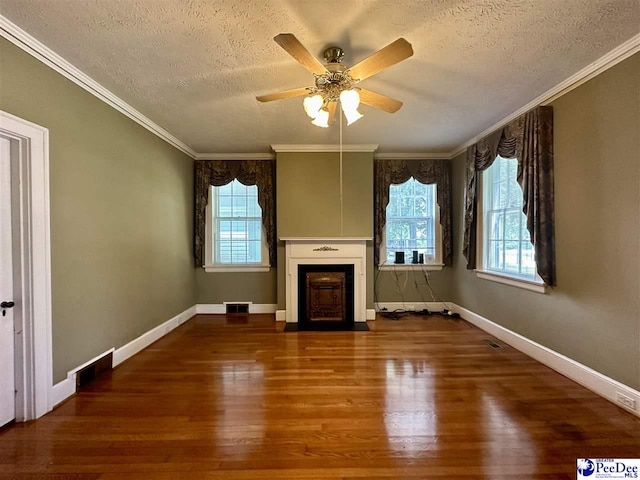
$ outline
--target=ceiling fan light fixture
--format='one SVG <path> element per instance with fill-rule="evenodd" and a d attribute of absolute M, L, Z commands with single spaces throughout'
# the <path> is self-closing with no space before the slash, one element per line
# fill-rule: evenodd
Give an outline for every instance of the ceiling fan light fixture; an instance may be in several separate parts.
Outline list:
<path fill-rule="evenodd" d="M 355 89 L 348 89 L 350 90 L 345 90 L 340 93 L 340 101 L 343 112 L 347 121 L 347 125 L 350 125 L 359 119 L 363 117 L 363 116 L 357 109 L 360 103 L 360 97 L 358 91 Z"/>
<path fill-rule="evenodd" d="M 363 80 L 412 56 L 413 52 L 411 44 L 404 39 L 400 38 L 379 50 L 355 65 L 348 67 L 340 63 L 345 52 L 339 47 L 329 47 L 325 52 L 326 65 L 322 65 L 302 44 L 292 33 L 281 33 L 274 37 L 274 41 L 314 76 L 316 85 L 292 89 L 256 97 L 257 101 L 264 102 L 304 96 L 303 106 L 307 115 L 313 119 L 312 124 L 326 128 L 330 119 L 333 123 L 337 103 L 339 102 L 349 125 L 363 117 L 357 109 L 362 96 L 362 103 L 392 113 L 396 112 L 402 105 L 400 101 L 354 86 Z"/>
<path fill-rule="evenodd" d="M 356 109 L 349 110 L 343 108 L 343 112 L 347 120 L 347 124 L 348 126 L 352 124 L 364 116 Z"/>
<path fill-rule="evenodd" d="M 324 128 L 328 128 L 329 126 L 328 122 L 329 116 L 329 112 L 323 108 L 321 108 L 314 119 L 311 123 L 316 126 Z"/>
<path fill-rule="evenodd" d="M 346 111 L 356 111 L 360 103 L 360 97 L 357 90 L 353 89 L 349 89 L 341 92 L 339 97 L 342 108 Z"/>
<path fill-rule="evenodd" d="M 324 101 L 321 95 L 317 94 L 312 96 L 306 97 L 303 102 L 303 106 L 306 113 L 310 118 L 315 119 L 322 108 Z"/>

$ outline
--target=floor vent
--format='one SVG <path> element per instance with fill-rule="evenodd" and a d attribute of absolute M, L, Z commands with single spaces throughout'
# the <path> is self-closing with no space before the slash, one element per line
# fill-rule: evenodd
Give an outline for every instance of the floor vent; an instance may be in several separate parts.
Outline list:
<path fill-rule="evenodd" d="M 226 310 L 226 314 L 248 314 L 249 312 L 249 303 L 225 303 Z"/>
<path fill-rule="evenodd" d="M 494 349 L 499 349 L 503 347 L 499 344 L 490 339 L 486 339 L 482 341 L 488 346 Z"/>
<path fill-rule="evenodd" d="M 113 366 L 113 354 L 109 353 L 91 364 L 76 372 L 76 390 L 79 390 L 85 387 L 97 378 L 106 372 L 112 370 Z"/>

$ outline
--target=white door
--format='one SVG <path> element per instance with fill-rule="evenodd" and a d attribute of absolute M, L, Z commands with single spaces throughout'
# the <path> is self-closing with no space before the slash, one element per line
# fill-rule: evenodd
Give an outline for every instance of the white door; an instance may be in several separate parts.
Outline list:
<path fill-rule="evenodd" d="M 12 231 L 11 204 L 11 177 L 10 166 L 11 144 L 8 139 L 0 137 L 0 303 L 0 427 L 15 419 L 15 414 L 14 321 L 13 308 L 10 308 L 13 297 Z"/>

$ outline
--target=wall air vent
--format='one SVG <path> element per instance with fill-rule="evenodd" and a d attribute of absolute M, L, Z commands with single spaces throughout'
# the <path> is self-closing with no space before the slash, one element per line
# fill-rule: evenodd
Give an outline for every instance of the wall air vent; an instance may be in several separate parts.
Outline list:
<path fill-rule="evenodd" d="M 498 349 L 502 348 L 502 346 L 491 339 L 484 339 L 483 342 L 488 346 L 494 349 Z"/>
<path fill-rule="evenodd" d="M 109 353 L 87 366 L 76 372 L 76 390 L 78 391 L 85 387 L 97 378 L 106 372 L 112 370 L 113 366 L 113 353 Z"/>
<path fill-rule="evenodd" d="M 236 303 L 229 303 L 225 302 L 226 314 L 249 314 L 249 303 L 244 303 L 240 302 Z"/>

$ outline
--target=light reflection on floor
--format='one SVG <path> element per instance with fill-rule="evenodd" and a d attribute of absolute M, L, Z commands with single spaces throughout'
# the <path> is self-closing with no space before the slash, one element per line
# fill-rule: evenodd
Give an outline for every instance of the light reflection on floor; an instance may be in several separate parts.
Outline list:
<path fill-rule="evenodd" d="M 224 365 L 221 374 L 221 394 L 217 396 L 220 412 L 216 419 L 215 432 L 218 445 L 233 445 L 234 458 L 238 460 L 251 458 L 251 453 L 260 448 L 260 444 L 263 443 L 265 432 L 264 409 L 260 408 L 256 409 L 254 405 L 262 405 L 264 401 L 264 366 L 254 362 L 240 362 L 235 365 Z M 240 408 L 243 402 L 252 402 L 251 408 Z M 247 395 L 248 390 L 252 393 Z M 251 439 L 248 443 L 247 438 Z"/>
<path fill-rule="evenodd" d="M 530 465 L 538 465 L 538 452 L 526 429 L 521 427 L 518 420 L 511 415 L 507 409 L 503 408 L 504 403 L 496 396 L 485 390 L 481 394 L 481 417 L 485 425 L 486 437 L 484 441 L 485 446 L 481 460 L 485 466 L 487 473 L 497 474 L 496 466 L 503 465 L 510 449 L 516 448 L 526 452 L 526 458 L 520 459 Z M 499 433 L 502 428 L 503 434 Z"/>
<path fill-rule="evenodd" d="M 394 450 L 401 456 L 414 456 L 418 452 L 423 452 L 433 447 L 437 438 L 437 429 L 436 414 L 434 406 L 434 392 L 433 377 L 430 365 L 425 361 L 389 360 L 386 363 L 386 382 L 384 422 L 387 433 L 390 448 Z"/>

